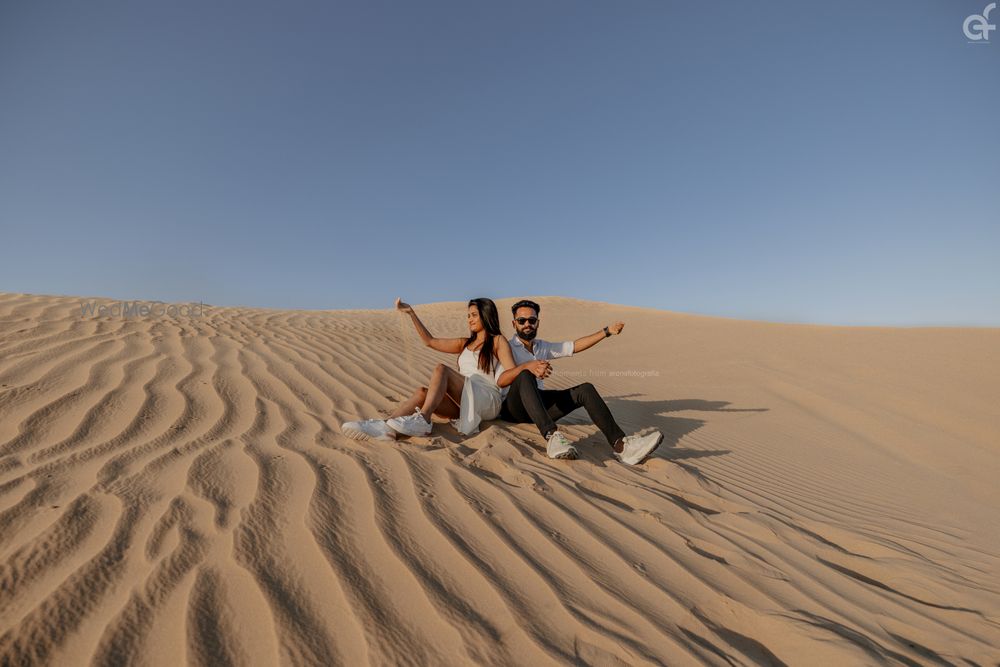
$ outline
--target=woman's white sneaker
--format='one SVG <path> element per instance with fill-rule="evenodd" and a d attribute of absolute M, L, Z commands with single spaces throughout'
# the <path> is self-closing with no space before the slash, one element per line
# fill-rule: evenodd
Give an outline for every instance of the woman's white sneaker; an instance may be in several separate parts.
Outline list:
<path fill-rule="evenodd" d="M 654 431 L 646 435 L 635 435 L 623 437 L 623 452 L 614 452 L 614 456 L 627 465 L 635 465 L 641 462 L 651 453 L 657 448 L 662 440 L 662 433 L 658 431 Z"/>
<path fill-rule="evenodd" d="M 368 439 L 388 441 L 395 440 L 396 436 L 395 432 L 388 426 L 384 420 L 378 419 L 369 419 L 367 420 L 345 422 L 342 426 L 342 432 L 349 437 L 356 440 L 370 440 Z"/>
<path fill-rule="evenodd" d="M 550 435 L 547 445 L 547 453 L 549 458 L 558 459 L 574 459 L 578 458 L 578 452 L 566 437 L 559 431 L 555 431 Z"/>
<path fill-rule="evenodd" d="M 409 436 L 426 436 L 430 434 L 432 429 L 432 424 L 427 421 L 418 409 L 413 414 L 405 416 L 392 418 L 386 421 L 388 425 L 397 432 Z"/>

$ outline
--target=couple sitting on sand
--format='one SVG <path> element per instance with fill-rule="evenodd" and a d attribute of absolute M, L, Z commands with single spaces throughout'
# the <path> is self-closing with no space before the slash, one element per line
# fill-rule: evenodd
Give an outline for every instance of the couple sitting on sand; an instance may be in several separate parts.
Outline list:
<path fill-rule="evenodd" d="M 542 381 L 552 373 L 549 360 L 584 351 L 607 337 L 621 333 L 624 323 L 618 322 L 574 341 L 555 343 L 537 339 L 540 305 L 530 300 L 517 301 L 512 308 L 515 335 L 508 340 L 502 335 L 496 304 L 488 298 L 476 298 L 468 302 L 467 318 L 470 335 L 466 338 L 434 338 L 410 306 L 397 299 L 395 308 L 409 315 L 424 344 L 438 351 L 458 355 L 458 371 L 442 363 L 435 368 L 428 386 L 419 388 L 385 420 L 375 419 L 347 422 L 342 427 L 344 434 L 356 439 L 394 440 L 398 435 L 425 436 L 431 434 L 433 414 L 450 419 L 457 430 L 466 435 L 476 433 L 481 421 L 499 418 L 512 423 L 534 423 L 547 443 L 547 456 L 557 459 L 576 459 L 579 453 L 556 425 L 556 421 L 582 406 L 607 439 L 616 458 L 628 465 L 640 464 L 660 443 L 663 435 L 657 431 L 644 435 L 625 435 L 612 416 L 606 404 L 590 382 L 561 390 L 544 390 Z"/>

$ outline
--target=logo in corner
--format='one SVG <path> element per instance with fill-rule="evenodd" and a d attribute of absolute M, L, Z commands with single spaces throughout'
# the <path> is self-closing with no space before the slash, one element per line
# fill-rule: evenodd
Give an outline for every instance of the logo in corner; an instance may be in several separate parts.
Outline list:
<path fill-rule="evenodd" d="M 973 14 L 966 17 L 963 23 L 963 32 L 970 41 L 977 42 L 988 42 L 990 31 L 996 30 L 996 25 L 988 22 L 990 13 L 996 8 L 997 2 L 992 2 L 985 7 L 982 14 Z"/>

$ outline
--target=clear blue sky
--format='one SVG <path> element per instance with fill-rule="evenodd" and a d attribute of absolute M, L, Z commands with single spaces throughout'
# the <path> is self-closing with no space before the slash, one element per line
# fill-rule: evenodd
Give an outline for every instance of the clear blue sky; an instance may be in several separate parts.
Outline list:
<path fill-rule="evenodd" d="M 395 2 L 76 2 L 0 1 L 0 290 L 294 308 L 388 308 L 397 294 L 415 303 L 483 296 L 560 295 L 730 317 L 843 324 L 1000 324 L 1000 33 L 988 44 L 970 44 L 960 29 L 965 16 L 982 11 L 985 0 L 859 2 Z"/>

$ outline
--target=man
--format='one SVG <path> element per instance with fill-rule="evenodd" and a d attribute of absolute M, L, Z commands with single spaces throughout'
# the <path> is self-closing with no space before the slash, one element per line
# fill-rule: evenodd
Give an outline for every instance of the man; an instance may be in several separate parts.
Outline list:
<path fill-rule="evenodd" d="M 531 300 L 520 300 L 512 306 L 513 324 L 516 334 L 509 340 L 517 367 L 505 371 L 500 378 L 515 377 L 514 381 L 502 390 L 503 401 L 499 418 L 514 423 L 534 423 L 547 443 L 547 453 L 550 458 L 573 459 L 578 457 L 578 451 L 557 428 L 554 422 L 580 407 L 584 407 L 595 425 L 600 429 L 611 445 L 616 458 L 628 465 L 636 465 L 646 458 L 662 441 L 662 435 L 658 430 L 644 436 L 636 435 L 626 436 L 614 419 L 604 401 L 591 383 L 586 383 L 562 390 L 545 390 L 542 381 L 552 373 L 549 359 L 570 356 L 588 349 L 609 336 L 621 334 L 625 323 L 617 322 L 593 334 L 571 341 L 557 343 L 536 339 L 538 333 L 540 306 Z"/>

